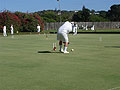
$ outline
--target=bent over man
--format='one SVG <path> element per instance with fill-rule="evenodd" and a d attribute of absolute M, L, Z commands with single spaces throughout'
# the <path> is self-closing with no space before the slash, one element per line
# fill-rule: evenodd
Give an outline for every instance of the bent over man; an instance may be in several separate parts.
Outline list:
<path fill-rule="evenodd" d="M 69 42 L 68 35 L 70 31 L 71 33 L 72 29 L 72 23 L 71 23 L 68 21 L 66 21 L 59 29 L 57 33 L 57 40 L 59 40 L 60 51 L 59 49 L 59 51 L 63 53 L 69 53 L 67 50 L 67 49 Z M 62 44 L 63 42 L 64 44 L 64 49 L 63 51 Z"/>

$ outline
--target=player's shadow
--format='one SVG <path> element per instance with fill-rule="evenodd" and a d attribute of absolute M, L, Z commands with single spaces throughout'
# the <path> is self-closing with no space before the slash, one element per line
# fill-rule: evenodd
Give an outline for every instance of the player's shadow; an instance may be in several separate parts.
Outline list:
<path fill-rule="evenodd" d="M 120 48 L 120 46 L 103 46 L 106 48 Z"/>
<path fill-rule="evenodd" d="M 59 53 L 61 52 L 51 51 L 38 51 L 38 53 Z"/>

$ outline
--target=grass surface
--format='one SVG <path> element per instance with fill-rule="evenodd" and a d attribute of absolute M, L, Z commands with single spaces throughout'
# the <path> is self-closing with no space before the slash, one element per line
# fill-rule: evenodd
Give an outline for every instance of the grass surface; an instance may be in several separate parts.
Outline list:
<path fill-rule="evenodd" d="M 105 33 L 104 32 L 114 33 L 118 33 L 116 32 L 120 33 L 120 29 L 98 29 L 96 30 L 97 29 L 93 30 L 88 29 L 90 30 L 84 30 L 80 29 L 76 32 L 80 33 L 85 32 L 99 32 L 97 33 L 101 32 Z M 42 32 L 45 33 L 43 32 L 47 33 L 49 32 L 54 33 L 58 31 L 56 30 L 49 30 L 47 31 L 46 29 L 45 31 Z"/>
<path fill-rule="evenodd" d="M 59 47 L 57 42 L 56 39 L 56 35 L 49 34 L 47 39 L 46 35 L 40 34 L 42 35 L 15 35 L 13 39 L 11 36 L 6 37 L 0 36 L 0 90 L 120 90 L 120 35 L 118 34 L 80 34 L 76 36 L 70 35 L 69 36 L 70 40 L 70 44 L 68 48 L 69 54 L 64 54 L 57 52 L 59 51 Z M 57 43 L 57 51 L 55 52 L 51 51 L 53 42 Z M 73 52 L 70 51 L 73 47 L 75 51 Z M 49 51 L 48 53 L 41 53 L 45 51 Z M 37 52 L 42 52 L 40 53 Z"/>

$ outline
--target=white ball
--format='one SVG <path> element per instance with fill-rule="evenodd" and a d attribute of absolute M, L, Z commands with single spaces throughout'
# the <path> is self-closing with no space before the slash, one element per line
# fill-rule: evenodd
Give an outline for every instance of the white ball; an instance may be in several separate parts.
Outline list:
<path fill-rule="evenodd" d="M 71 51 L 74 51 L 74 49 L 71 49 Z"/>

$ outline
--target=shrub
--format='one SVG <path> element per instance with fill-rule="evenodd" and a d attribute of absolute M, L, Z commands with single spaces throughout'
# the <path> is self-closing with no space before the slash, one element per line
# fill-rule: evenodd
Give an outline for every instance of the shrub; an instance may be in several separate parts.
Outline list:
<path fill-rule="evenodd" d="M 10 31 L 10 27 L 12 23 L 14 26 L 14 30 L 16 31 L 20 30 L 21 21 L 15 14 L 8 11 L 3 11 L 5 12 L 0 13 L 0 30 L 2 33 L 2 29 L 5 24 L 7 28 L 7 31 Z"/>
<path fill-rule="evenodd" d="M 36 32 L 37 30 L 36 26 L 37 28 L 37 24 L 40 24 L 41 28 L 42 31 L 44 27 L 44 26 L 43 22 L 40 17 L 36 14 L 32 14 L 26 13 L 17 12 L 15 13 L 21 20 L 21 24 L 22 22 L 21 28 L 21 32 Z"/>
<path fill-rule="evenodd" d="M 6 25 L 7 27 L 7 32 L 10 32 L 10 27 L 12 23 L 14 27 L 15 32 L 16 31 L 25 32 L 36 32 L 37 30 L 37 24 L 40 24 L 41 28 L 42 31 L 44 27 L 44 24 L 39 15 L 35 13 L 25 13 L 17 12 L 13 13 L 8 11 L 3 11 L 5 12 L 1 12 L 0 15 L 0 32 L 2 32 L 3 26 Z"/>

